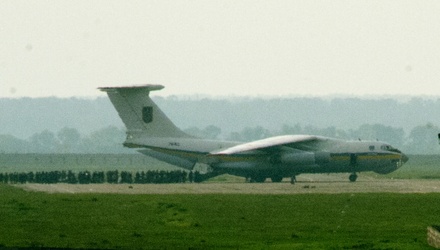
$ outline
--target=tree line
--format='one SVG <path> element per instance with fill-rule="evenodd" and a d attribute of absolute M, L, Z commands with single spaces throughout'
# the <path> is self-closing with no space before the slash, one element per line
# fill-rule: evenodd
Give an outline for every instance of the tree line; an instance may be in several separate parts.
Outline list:
<path fill-rule="evenodd" d="M 220 99 L 216 98 L 185 97 L 171 96 L 166 98 L 155 96 L 154 100 L 179 128 L 184 128 L 187 133 L 209 139 L 221 139 L 235 141 L 250 141 L 281 134 L 313 134 L 346 139 L 379 140 L 388 142 L 410 154 L 439 154 L 436 139 L 440 123 L 440 97 L 370 97 L 366 98 L 352 97 L 304 97 L 258 98 L 241 97 Z M 134 153 L 135 151 L 120 146 L 126 137 L 122 122 L 107 97 L 94 99 L 30 98 L 14 99 L 0 98 L 0 153 Z"/>
<path fill-rule="evenodd" d="M 382 124 L 387 126 L 402 127 L 406 133 L 416 126 L 430 123 L 440 125 L 440 98 L 433 96 L 370 96 L 358 97 L 354 96 L 346 97 L 337 96 L 317 97 L 301 97 L 297 96 L 283 97 L 248 97 L 244 96 L 228 97 L 176 96 L 162 97 L 153 95 L 153 99 L 169 118 L 181 128 L 188 128 L 195 125 L 202 129 L 213 124 L 222 129 L 222 137 L 227 137 L 231 133 L 236 132 L 244 128 L 259 125 L 271 131 L 279 129 L 283 124 L 294 125 L 299 123 L 303 126 L 313 125 L 319 128 L 330 126 L 346 130 L 357 128 L 363 124 Z M 82 135 L 89 135 L 107 126 L 124 127 L 123 123 L 108 98 L 103 96 L 95 99 L 77 98 L 57 98 L 53 97 L 41 98 L 0 98 L 0 133 L 12 135 L 21 139 L 29 138 L 34 134 L 46 130 L 54 132 L 59 131 L 64 127 L 76 128 Z"/>
<path fill-rule="evenodd" d="M 304 126 L 299 124 L 290 125 L 285 124 L 276 130 L 270 130 L 261 126 L 246 127 L 239 131 L 224 135 L 219 127 L 212 125 L 206 126 L 205 128 L 191 127 L 183 130 L 187 133 L 202 138 L 244 142 L 262 139 L 272 136 L 288 134 L 310 134 L 352 140 L 378 140 L 387 142 L 409 154 L 434 154 L 439 153 L 440 148 L 438 144 L 437 133 L 440 133 L 440 128 L 432 123 L 428 123 L 414 127 L 408 134 L 402 128 L 383 125 L 381 124 L 364 124 L 356 129 L 342 129 L 332 126 L 321 128 L 311 125 Z M 104 153 L 108 154 L 133 153 L 137 151 L 125 148 L 121 145 L 125 139 L 125 129 L 110 126 L 94 132 L 87 136 L 81 135 L 77 129 L 65 127 L 56 133 L 46 130 L 35 134 L 26 140 L 20 139 L 10 135 L 0 135 L 0 153 L 44 153 L 42 154 L 63 153 Z"/>
<path fill-rule="evenodd" d="M 64 183 L 73 184 L 99 184 L 103 183 L 118 184 L 150 184 L 173 183 L 198 183 L 208 178 L 203 174 L 198 171 L 192 172 L 193 171 L 188 172 L 180 170 L 170 171 L 156 170 L 152 170 L 137 172 L 133 175 L 133 173 L 128 171 L 120 171 L 116 170 L 110 171 L 83 171 L 76 173 L 70 170 L 68 171 L 52 171 L 28 172 L 0 173 L 0 183 L 19 184 L 31 183 L 48 184 Z"/>

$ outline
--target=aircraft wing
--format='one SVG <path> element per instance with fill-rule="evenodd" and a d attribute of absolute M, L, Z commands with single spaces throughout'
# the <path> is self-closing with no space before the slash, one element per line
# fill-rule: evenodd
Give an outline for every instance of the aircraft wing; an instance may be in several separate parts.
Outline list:
<path fill-rule="evenodd" d="M 310 135 L 286 135 L 284 136 L 278 136 L 260 140 L 250 142 L 241 144 L 228 148 L 213 152 L 209 155 L 229 155 L 245 153 L 250 151 L 259 150 L 269 152 L 273 152 L 280 149 L 280 147 L 287 147 L 302 150 L 308 151 L 312 151 L 317 150 L 319 146 L 322 142 L 327 141 L 327 139 L 323 137 Z"/>

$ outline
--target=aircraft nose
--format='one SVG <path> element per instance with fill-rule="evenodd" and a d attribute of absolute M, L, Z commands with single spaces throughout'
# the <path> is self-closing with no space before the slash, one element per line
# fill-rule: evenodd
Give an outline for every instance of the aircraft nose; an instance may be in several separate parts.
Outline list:
<path fill-rule="evenodd" d="M 407 155 L 403 154 L 402 153 L 401 158 L 403 163 L 406 163 L 409 159 L 409 157 Z"/>

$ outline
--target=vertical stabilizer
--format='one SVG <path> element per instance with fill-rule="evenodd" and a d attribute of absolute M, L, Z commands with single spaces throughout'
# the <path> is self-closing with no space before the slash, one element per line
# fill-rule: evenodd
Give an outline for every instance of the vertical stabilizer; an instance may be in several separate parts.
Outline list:
<path fill-rule="evenodd" d="M 100 90 L 107 93 L 111 101 L 125 125 L 127 129 L 127 134 L 131 136 L 164 137 L 190 137 L 174 125 L 170 119 L 166 116 L 152 100 L 149 95 L 150 91 L 159 90 L 165 88 L 161 85 L 143 85 L 141 86 L 113 87 L 101 87 Z"/>

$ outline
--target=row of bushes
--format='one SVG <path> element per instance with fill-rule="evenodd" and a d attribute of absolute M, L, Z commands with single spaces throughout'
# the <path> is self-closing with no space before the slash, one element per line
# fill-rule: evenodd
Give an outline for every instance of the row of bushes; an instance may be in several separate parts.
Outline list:
<path fill-rule="evenodd" d="M 49 184 L 60 183 L 79 184 L 102 183 L 136 183 L 140 184 L 153 183 L 175 183 L 196 182 L 200 182 L 204 180 L 203 175 L 198 172 L 188 172 L 179 170 L 173 171 L 152 171 L 152 170 L 133 173 L 126 171 L 94 171 L 96 172 L 84 171 L 76 173 L 69 171 L 32 172 L 24 173 L 0 173 L 0 183 L 20 184 L 29 183 L 36 183 Z"/>

